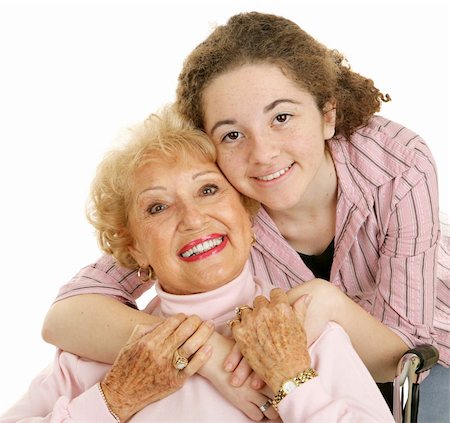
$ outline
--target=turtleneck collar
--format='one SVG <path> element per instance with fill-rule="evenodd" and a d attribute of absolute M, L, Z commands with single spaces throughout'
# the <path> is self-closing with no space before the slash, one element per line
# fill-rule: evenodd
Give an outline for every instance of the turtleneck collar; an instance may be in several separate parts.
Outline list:
<path fill-rule="evenodd" d="M 212 320 L 216 323 L 216 328 L 223 325 L 227 320 L 234 318 L 235 314 L 234 309 L 238 306 L 244 304 L 252 304 L 254 298 L 262 293 L 262 289 L 260 285 L 256 283 L 251 272 L 249 260 L 247 261 L 242 272 L 238 277 L 226 284 L 214 290 L 202 293 L 186 295 L 177 295 L 168 293 L 163 290 L 159 283 L 155 284 L 155 289 L 158 300 L 156 305 L 152 300 L 154 310 L 148 310 L 154 314 L 159 314 L 165 317 L 173 315 L 177 313 L 184 313 L 187 315 L 197 314 L 202 320 Z"/>

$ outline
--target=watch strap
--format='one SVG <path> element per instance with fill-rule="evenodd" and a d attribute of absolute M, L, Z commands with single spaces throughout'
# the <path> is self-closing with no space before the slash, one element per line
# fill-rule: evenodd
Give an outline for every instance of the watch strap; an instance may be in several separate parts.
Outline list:
<path fill-rule="evenodd" d="M 284 382 L 278 391 L 275 395 L 273 400 L 270 400 L 271 404 L 275 410 L 278 410 L 278 406 L 282 399 L 286 397 L 293 389 L 299 386 L 309 380 L 319 375 L 317 373 L 313 368 L 309 368 L 296 375 L 295 377 Z"/>

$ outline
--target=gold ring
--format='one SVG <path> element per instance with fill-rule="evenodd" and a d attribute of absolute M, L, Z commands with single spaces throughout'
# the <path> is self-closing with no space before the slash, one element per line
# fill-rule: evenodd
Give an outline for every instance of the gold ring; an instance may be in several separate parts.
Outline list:
<path fill-rule="evenodd" d="M 172 363 L 175 369 L 180 370 L 182 370 L 187 367 L 188 363 L 188 359 L 180 355 L 179 351 L 177 350 L 175 350 Z"/>
<path fill-rule="evenodd" d="M 235 308 L 235 313 L 237 317 L 237 318 L 241 319 L 241 314 L 242 310 L 246 309 L 253 310 L 252 307 L 251 307 L 247 305 L 243 305 Z"/>
<path fill-rule="evenodd" d="M 226 322 L 227 324 L 230 328 L 231 330 L 233 325 L 234 324 L 240 322 L 240 319 L 236 318 L 235 319 L 231 319 Z"/>

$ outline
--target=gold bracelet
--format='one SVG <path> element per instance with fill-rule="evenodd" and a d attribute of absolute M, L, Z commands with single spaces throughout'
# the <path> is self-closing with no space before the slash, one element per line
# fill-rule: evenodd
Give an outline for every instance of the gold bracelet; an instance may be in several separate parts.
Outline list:
<path fill-rule="evenodd" d="M 317 376 L 318 375 L 314 369 L 308 368 L 300 373 L 295 377 L 284 382 L 278 391 L 273 400 L 270 400 L 271 404 L 276 411 L 278 410 L 278 406 L 282 399 L 285 397 L 297 387 L 309 380 Z"/>
<path fill-rule="evenodd" d="M 117 423 L 121 423 L 120 420 L 120 419 L 116 413 L 111 409 L 107 401 L 104 393 L 100 383 L 98 383 L 98 387 L 101 395 L 107 408 L 109 412 L 116 421 Z"/>

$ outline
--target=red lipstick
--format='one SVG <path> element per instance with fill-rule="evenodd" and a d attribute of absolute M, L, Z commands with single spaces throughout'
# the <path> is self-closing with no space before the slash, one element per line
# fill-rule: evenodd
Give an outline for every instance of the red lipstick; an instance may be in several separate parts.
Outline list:
<path fill-rule="evenodd" d="M 190 242 L 184 246 L 179 250 L 178 255 L 180 259 L 187 262 L 191 262 L 201 260 L 218 253 L 224 249 L 227 244 L 228 240 L 227 235 L 217 234 L 211 234 L 204 237 L 195 240 Z M 201 252 L 200 251 L 196 252 L 189 256 L 183 258 L 182 254 L 187 252 L 192 249 L 196 246 L 201 244 L 207 241 L 214 240 L 216 241 L 221 239 L 223 241 L 219 244 Z"/>

